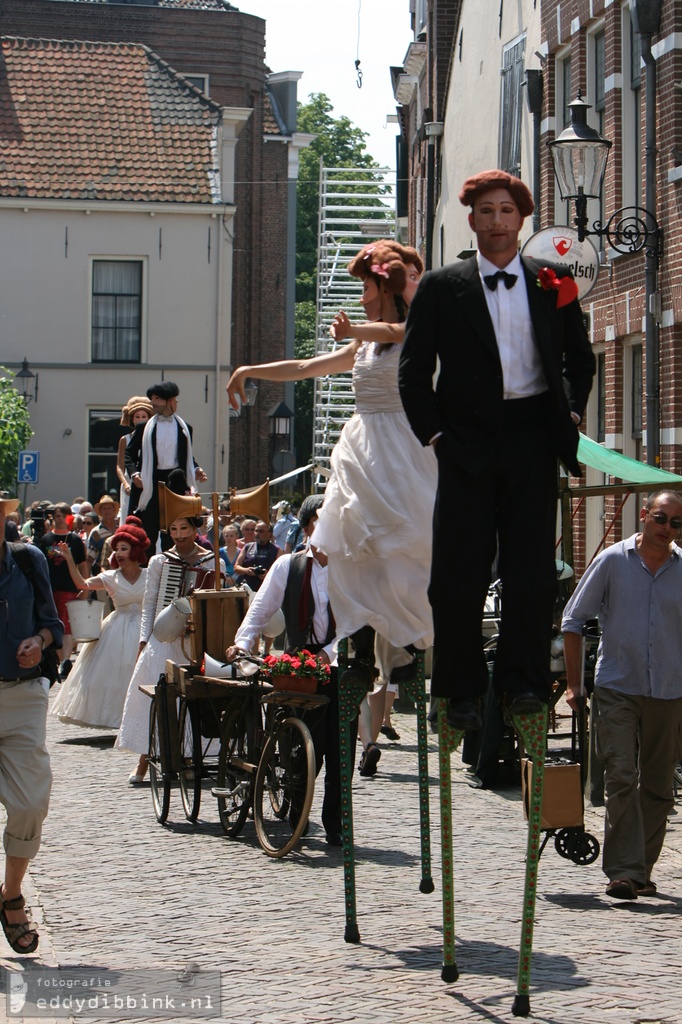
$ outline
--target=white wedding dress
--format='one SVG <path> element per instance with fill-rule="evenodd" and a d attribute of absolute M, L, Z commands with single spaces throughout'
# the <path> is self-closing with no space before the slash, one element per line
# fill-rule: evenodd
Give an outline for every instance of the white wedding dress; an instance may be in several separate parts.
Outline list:
<path fill-rule="evenodd" d="M 332 476 L 328 482 L 313 541 L 329 557 L 329 595 L 339 638 L 347 637 L 365 625 L 371 625 L 379 636 L 396 648 L 411 644 L 422 649 L 431 645 L 433 636 L 432 614 L 427 595 L 430 574 L 432 541 L 432 516 L 437 484 L 437 461 L 432 447 L 423 447 L 409 426 L 398 392 L 398 363 L 402 346 L 383 347 L 363 342 L 358 351 L 352 373 L 357 411 L 345 425 L 331 456 Z"/>
<path fill-rule="evenodd" d="M 103 571 L 99 576 L 116 609 L 103 620 L 100 639 L 86 644 L 80 652 L 66 681 L 62 685 L 50 711 L 63 722 L 91 728 L 118 729 L 121 724 L 123 708 L 138 649 L 142 605 L 147 570 L 143 569 L 136 583 L 128 583 L 120 569 Z"/>
<path fill-rule="evenodd" d="M 189 638 L 182 637 L 169 643 L 158 640 L 152 633 L 163 565 L 167 560 L 163 554 L 152 556 L 148 566 L 142 613 L 142 620 L 136 650 L 140 640 L 147 640 L 146 645 L 135 665 L 129 684 L 125 702 L 121 726 L 115 747 L 146 755 L 149 747 L 150 698 L 139 690 L 140 685 L 154 686 L 166 669 L 166 661 L 171 660 L 178 664 L 187 664 L 189 660 Z M 206 567 L 212 567 L 212 561 Z"/>

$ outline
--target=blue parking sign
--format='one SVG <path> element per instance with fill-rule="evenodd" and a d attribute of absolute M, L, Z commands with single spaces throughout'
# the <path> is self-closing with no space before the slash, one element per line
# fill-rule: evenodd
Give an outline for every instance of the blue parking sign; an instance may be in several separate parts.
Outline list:
<path fill-rule="evenodd" d="M 37 484 L 39 471 L 39 456 L 41 454 L 37 451 L 23 451 L 19 453 L 18 461 L 17 482 L 25 484 Z"/>

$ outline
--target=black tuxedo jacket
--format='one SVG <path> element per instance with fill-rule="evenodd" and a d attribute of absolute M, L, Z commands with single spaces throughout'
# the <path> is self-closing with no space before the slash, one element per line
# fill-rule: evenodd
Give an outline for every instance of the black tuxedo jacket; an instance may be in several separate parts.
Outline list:
<path fill-rule="evenodd" d="M 125 451 L 125 468 L 131 478 L 134 473 L 141 472 L 142 464 L 142 440 L 146 423 L 140 423 L 135 429 Z M 176 420 L 177 435 L 178 439 L 177 446 L 177 464 L 184 472 L 187 462 L 187 439 Z M 154 428 L 152 440 L 152 449 L 154 458 L 153 473 L 157 471 L 158 463 L 155 440 L 156 428 Z M 191 425 L 187 424 L 190 438 L 194 437 Z M 196 460 L 192 459 L 196 467 Z"/>
<path fill-rule="evenodd" d="M 502 424 L 503 398 L 503 378 L 497 343 L 475 257 L 425 274 L 411 306 L 400 360 L 399 381 L 401 398 L 412 429 L 425 446 L 440 431 L 452 461 L 470 474 L 484 470 L 494 457 Z M 539 271 L 545 264 L 521 256 L 533 328 L 551 400 L 551 415 L 547 427 L 553 436 L 557 455 L 574 475 L 581 473 L 577 459 L 578 431 L 569 413 L 575 412 L 582 418 L 595 370 L 595 361 L 577 300 L 557 310 L 557 290 L 545 290 L 536 284 Z M 559 278 L 569 273 L 566 269 L 551 265 Z M 439 359 L 440 372 L 434 388 L 433 379 Z"/>

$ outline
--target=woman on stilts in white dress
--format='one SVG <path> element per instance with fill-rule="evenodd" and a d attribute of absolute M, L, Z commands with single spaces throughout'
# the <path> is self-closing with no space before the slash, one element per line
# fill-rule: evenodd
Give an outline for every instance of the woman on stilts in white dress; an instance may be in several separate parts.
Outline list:
<path fill-rule="evenodd" d="M 146 561 L 146 551 L 149 541 L 138 518 L 130 515 L 111 537 L 112 554 L 112 568 L 86 580 L 81 576 L 67 543 L 57 545 L 67 563 L 73 581 L 82 590 L 106 590 L 114 605 L 114 611 L 104 619 L 99 640 L 85 644 L 68 677 L 62 685 L 51 710 L 62 722 L 90 728 L 118 729 L 121 724 L 124 702 L 137 653 L 146 571 L 142 566 Z"/>
<path fill-rule="evenodd" d="M 432 641 L 432 617 L 427 595 L 431 561 L 431 518 L 437 483 L 437 466 L 434 452 L 417 442 L 407 421 L 398 392 L 397 369 L 407 309 L 424 266 L 417 251 L 390 240 L 367 244 L 349 265 L 349 273 L 363 280 L 363 305 L 370 324 L 351 325 L 344 313 L 337 316 L 331 331 L 336 338 L 354 337 L 354 341 L 335 352 L 304 360 L 290 360 L 236 369 L 227 386 L 229 401 L 236 408 L 248 377 L 285 381 L 352 371 L 357 411 L 345 425 L 331 456 L 332 473 L 318 517 L 315 542 L 329 557 L 329 593 L 339 638 L 351 637 L 355 653 L 348 668 L 371 689 L 375 674 L 374 632 L 382 682 L 406 680 L 413 670 L 414 650 L 429 647 Z M 361 714 L 359 729 L 364 748 L 360 769 L 362 775 L 374 775 L 381 752 L 375 742 L 384 717 L 383 699 L 375 715 Z"/>

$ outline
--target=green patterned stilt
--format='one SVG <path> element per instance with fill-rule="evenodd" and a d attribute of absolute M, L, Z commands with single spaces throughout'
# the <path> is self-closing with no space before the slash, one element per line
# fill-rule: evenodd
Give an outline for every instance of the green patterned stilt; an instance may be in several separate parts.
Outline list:
<path fill-rule="evenodd" d="M 350 724 L 358 712 L 359 705 L 366 693 L 365 686 L 350 686 L 341 684 L 341 679 L 348 662 L 348 640 L 342 640 L 339 644 L 338 659 L 339 687 L 340 780 L 341 786 L 343 851 L 344 857 L 344 880 L 346 923 L 344 936 L 345 942 L 356 943 L 360 941 L 356 910 L 352 794 L 352 783 L 355 755 L 356 751 L 352 748 L 351 741 Z"/>
<path fill-rule="evenodd" d="M 517 982 L 517 991 L 512 1008 L 513 1015 L 526 1017 L 530 1014 L 529 986 L 539 857 L 541 838 L 541 815 L 544 780 L 544 769 L 548 716 L 547 707 L 535 715 L 518 715 L 513 717 L 513 723 L 533 763 L 532 782 L 529 803 L 529 813 L 525 884 Z"/>
<path fill-rule="evenodd" d="M 459 975 L 455 954 L 455 930 L 453 864 L 452 826 L 451 762 L 451 755 L 458 747 L 465 732 L 453 729 L 447 724 L 446 713 L 446 699 L 440 697 L 438 709 L 439 761 L 441 829 L 443 928 L 443 967 L 441 975 L 443 981 L 450 983 L 456 981 Z"/>
<path fill-rule="evenodd" d="M 415 702 L 417 711 L 417 734 L 420 822 L 422 876 L 419 888 L 422 893 L 431 893 L 434 889 L 431 866 L 429 791 L 426 696 L 425 687 L 425 656 L 423 651 L 417 651 L 415 657 L 417 672 L 415 681 L 400 684 L 407 695 Z"/>

